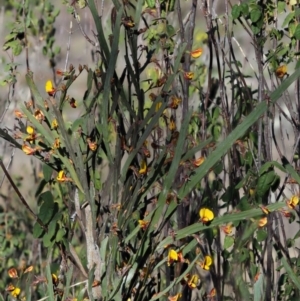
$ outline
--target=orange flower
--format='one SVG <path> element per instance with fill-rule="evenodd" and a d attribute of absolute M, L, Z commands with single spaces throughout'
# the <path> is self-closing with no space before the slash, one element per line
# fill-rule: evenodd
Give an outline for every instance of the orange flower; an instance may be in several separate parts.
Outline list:
<path fill-rule="evenodd" d="M 175 96 L 172 96 L 171 99 L 171 103 L 169 105 L 170 108 L 173 109 L 177 109 L 182 100 L 179 98 Z"/>
<path fill-rule="evenodd" d="M 38 150 L 35 148 L 30 148 L 32 147 L 25 145 L 27 144 L 23 144 L 22 147 L 22 151 L 27 155 L 32 155 Z"/>
<path fill-rule="evenodd" d="M 5 291 L 10 292 L 12 292 L 15 288 L 13 284 L 10 284 L 6 287 Z"/>
<path fill-rule="evenodd" d="M 24 274 L 25 274 L 32 271 L 33 270 L 33 266 L 32 265 L 30 266 L 29 267 L 25 269 Z"/>
<path fill-rule="evenodd" d="M 44 114 L 43 113 L 40 109 L 37 109 L 36 111 L 35 109 L 34 116 L 39 122 L 42 122 L 45 118 Z"/>
<path fill-rule="evenodd" d="M 205 224 L 206 224 L 210 222 L 214 219 L 214 214 L 210 209 L 206 208 L 203 208 L 199 211 L 200 219 L 204 225 Z"/>
<path fill-rule="evenodd" d="M 227 235 L 230 235 L 232 232 L 232 228 L 233 228 L 232 224 L 228 224 L 224 226 L 221 226 L 221 230 Z"/>
<path fill-rule="evenodd" d="M 76 100 L 72 97 L 69 103 L 71 104 L 69 105 L 73 108 L 77 108 L 77 104 Z"/>
<path fill-rule="evenodd" d="M 96 142 L 92 142 L 88 137 L 87 141 L 89 148 L 91 151 L 96 151 L 97 147 L 97 143 Z"/>
<path fill-rule="evenodd" d="M 203 53 L 203 49 L 202 48 L 198 48 L 196 49 L 191 51 L 190 53 L 192 57 L 192 58 L 196 59 L 194 58 L 199 58 L 202 54 Z"/>
<path fill-rule="evenodd" d="M 194 160 L 193 163 L 193 165 L 196 167 L 200 167 L 198 166 L 202 165 L 205 160 L 205 157 L 202 156 L 200 157 L 199 158 Z"/>
<path fill-rule="evenodd" d="M 292 213 L 291 212 L 287 210 L 281 209 L 280 211 L 286 218 L 290 218 L 292 215 Z"/>
<path fill-rule="evenodd" d="M 146 230 L 149 224 L 149 221 L 141 220 L 138 221 L 138 222 L 141 229 Z"/>
<path fill-rule="evenodd" d="M 287 73 L 287 67 L 286 65 L 282 65 L 280 66 L 276 69 L 275 73 L 278 78 L 283 78 Z"/>
<path fill-rule="evenodd" d="M 20 111 L 16 109 L 14 112 L 15 116 L 15 117 L 20 119 L 25 117 L 25 115 Z"/>
<path fill-rule="evenodd" d="M 170 301 L 177 301 L 181 298 L 182 294 L 180 293 L 177 294 L 173 296 L 169 296 L 168 299 Z"/>
<path fill-rule="evenodd" d="M 11 268 L 8 270 L 8 274 L 10 278 L 18 278 L 18 273 L 16 269 L 15 268 Z"/>
<path fill-rule="evenodd" d="M 295 195 L 291 197 L 290 200 L 287 201 L 287 206 L 291 209 L 293 209 L 298 205 L 299 201 L 299 197 Z"/>
<path fill-rule="evenodd" d="M 173 116 L 174 115 L 171 115 L 170 120 L 168 127 L 169 127 L 170 131 L 172 131 L 176 130 L 176 125 L 175 120 Z"/>
<path fill-rule="evenodd" d="M 213 287 L 208 295 L 207 294 L 207 299 L 214 298 L 216 295 L 216 289 L 214 288 Z"/>
<path fill-rule="evenodd" d="M 254 282 L 256 282 L 258 280 L 261 273 L 259 272 L 255 274 L 257 275 L 254 276 Z"/>
<path fill-rule="evenodd" d="M 270 211 L 267 207 L 263 206 L 260 206 L 260 207 L 264 214 L 268 215 L 270 212 Z"/>
<path fill-rule="evenodd" d="M 258 226 L 260 227 L 264 227 L 267 223 L 267 217 L 265 217 L 261 218 L 258 222 Z"/>
<path fill-rule="evenodd" d="M 187 80 L 192 80 L 194 76 L 194 72 L 184 72 L 184 78 Z"/>
<path fill-rule="evenodd" d="M 45 85 L 45 89 L 49 96 L 54 96 L 55 92 L 56 92 L 56 89 L 55 89 L 51 80 L 48 80 Z"/>
<path fill-rule="evenodd" d="M 59 138 L 55 138 L 53 145 L 53 149 L 56 149 L 60 148 L 60 139 Z"/>

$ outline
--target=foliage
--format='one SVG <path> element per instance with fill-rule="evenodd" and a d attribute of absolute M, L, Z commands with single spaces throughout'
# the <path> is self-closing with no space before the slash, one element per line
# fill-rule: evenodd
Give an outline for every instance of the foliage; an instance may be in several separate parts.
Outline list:
<path fill-rule="evenodd" d="M 19 79 L 17 57 L 25 52 L 26 83 L 30 90 L 30 100 L 18 102 L 14 111 L 15 121 L 13 129 L 6 129 L 3 124 L 9 105 L 1 119 L 0 137 L 42 165 L 36 169 L 40 175 L 33 202 L 29 202 L 21 193 L 22 180 L 18 184 L 1 159 L 1 168 L 25 210 L 22 215 L 16 210 L 1 212 L 0 217 L 5 233 L 2 238 L 1 256 L 9 260 L 1 266 L 2 288 L 10 298 L 31 300 L 46 297 L 52 300 L 156 300 L 161 298 L 171 300 L 297 300 L 299 296 L 299 261 L 290 251 L 295 248 L 299 234 L 286 238 L 287 228 L 298 216 L 300 178 L 297 172 L 299 155 L 298 136 L 299 70 L 298 66 L 299 44 L 299 7 L 281 2 L 247 2 L 230 6 L 226 1 L 226 18 L 220 19 L 205 0 L 200 13 L 196 1 L 113 1 L 110 10 L 109 27 L 105 28 L 103 11 L 92 0 L 64 2 L 63 6 L 80 30 L 82 39 L 90 44 L 93 64 L 70 62 L 72 25 L 69 32 L 65 68 L 57 68 L 60 49 L 56 44 L 56 23 L 61 11 L 51 0 L 36 3 L 9 1 L 7 10 L 17 13 L 3 47 L 12 60 L 7 65 L 8 74 L 3 81 L 10 91 L 7 103 L 11 103 Z M 30 70 L 29 41 L 43 42 L 41 52 L 53 72 L 53 78 L 42 81 Z M 248 36 L 257 65 L 253 66 L 236 37 L 239 31 Z M 80 17 L 81 12 L 90 13 L 95 30 L 87 33 Z M 82 77 L 87 78 L 82 99 L 72 92 Z M 296 88 L 295 102 L 287 90 L 293 83 Z M 196 23 L 198 14 L 204 18 L 206 25 Z M 286 142 L 292 140 L 293 150 L 288 151 Z M 283 131 L 284 126 L 292 129 L 288 134 Z M 187 18 L 183 16 L 184 8 L 188 10 Z M 31 244 L 40 247 L 30 249 Z"/>

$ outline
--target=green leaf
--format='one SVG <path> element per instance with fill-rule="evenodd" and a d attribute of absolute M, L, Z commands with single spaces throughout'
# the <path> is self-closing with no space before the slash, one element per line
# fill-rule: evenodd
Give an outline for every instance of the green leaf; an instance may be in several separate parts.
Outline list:
<path fill-rule="evenodd" d="M 285 11 L 286 4 L 285 1 L 279 1 L 278 0 L 277 5 L 278 14 L 280 14 Z"/>
<path fill-rule="evenodd" d="M 298 40 L 300 40 L 300 24 L 298 24 L 294 32 L 294 37 Z"/>
<path fill-rule="evenodd" d="M 255 22 L 259 21 L 262 16 L 262 10 L 258 8 L 255 8 L 251 10 L 250 14 L 250 18 L 253 23 L 257 23 Z"/>
<path fill-rule="evenodd" d="M 274 171 L 272 170 L 270 171 L 265 173 L 259 177 L 256 188 L 256 194 L 261 197 L 263 197 L 270 189 L 272 184 L 275 180 L 276 179 L 276 175 Z"/>
<path fill-rule="evenodd" d="M 241 7 L 239 5 L 235 4 L 232 8 L 231 13 L 233 20 L 234 20 L 240 17 L 241 11 Z"/>
<path fill-rule="evenodd" d="M 50 181 L 52 176 L 53 170 L 49 165 L 45 164 L 43 166 L 43 176 L 45 181 L 48 182 Z"/>
<path fill-rule="evenodd" d="M 257 232 L 257 241 L 260 242 L 265 241 L 265 239 L 266 239 L 268 235 L 266 230 L 262 229 L 259 229 Z"/>
<path fill-rule="evenodd" d="M 58 212 L 58 204 L 53 202 L 53 197 L 50 191 L 47 191 L 40 195 L 40 197 L 43 201 L 42 205 L 41 205 L 38 216 L 43 222 L 43 223 L 47 225 L 55 214 Z"/>
<path fill-rule="evenodd" d="M 240 4 L 240 6 L 241 12 L 244 18 L 247 18 L 249 13 L 249 5 L 247 3 L 243 2 Z"/>
<path fill-rule="evenodd" d="M 226 235 L 224 239 L 224 244 L 223 248 L 226 250 L 231 247 L 234 243 L 234 237 Z"/>
<path fill-rule="evenodd" d="M 36 238 L 40 238 L 44 232 L 44 229 L 36 222 L 33 227 L 33 237 Z"/>
<path fill-rule="evenodd" d="M 67 233 L 65 228 L 61 228 L 57 231 L 55 241 L 58 242 L 60 242 L 66 234 Z"/>
<path fill-rule="evenodd" d="M 286 17 L 283 22 L 282 27 L 283 28 L 290 23 L 291 19 L 292 21 L 295 16 L 295 12 L 290 12 L 292 13 L 289 13 Z"/>

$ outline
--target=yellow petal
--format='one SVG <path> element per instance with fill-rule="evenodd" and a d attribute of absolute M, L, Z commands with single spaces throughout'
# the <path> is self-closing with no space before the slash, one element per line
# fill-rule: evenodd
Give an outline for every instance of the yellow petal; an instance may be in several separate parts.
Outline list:
<path fill-rule="evenodd" d="M 64 171 L 63 170 L 59 171 L 59 172 L 56 179 L 58 182 L 65 182 L 66 181 L 66 177 Z"/>
<path fill-rule="evenodd" d="M 208 270 L 209 270 L 211 265 L 212 265 L 212 258 L 209 256 L 205 256 L 204 261 L 202 267 L 203 269 Z"/>
<path fill-rule="evenodd" d="M 139 174 L 142 175 L 146 174 L 147 170 L 147 164 L 145 160 L 142 160 L 140 164 Z"/>
<path fill-rule="evenodd" d="M 21 291 L 20 288 L 16 287 L 11 293 L 11 295 L 15 298 L 17 298 L 19 295 Z"/>
<path fill-rule="evenodd" d="M 204 222 L 204 224 L 209 222 L 213 220 L 214 218 L 214 214 L 210 209 L 206 208 L 202 208 L 199 212 L 200 218 L 202 222 L 203 224 Z"/>
<path fill-rule="evenodd" d="M 27 126 L 26 130 L 29 135 L 30 133 L 30 135 L 34 133 L 34 128 L 31 126 Z"/>
<path fill-rule="evenodd" d="M 264 227 L 267 223 L 267 217 L 264 217 L 259 220 L 258 225 L 260 227 Z"/>
<path fill-rule="evenodd" d="M 48 95 L 53 96 L 55 92 L 55 89 L 51 80 L 48 80 L 45 85 L 45 89 L 48 94 Z"/>
<path fill-rule="evenodd" d="M 191 276 L 187 284 L 188 284 L 189 288 L 193 289 L 197 287 L 199 279 L 199 277 L 195 274 Z"/>
<path fill-rule="evenodd" d="M 170 249 L 168 254 L 167 265 L 169 266 L 173 264 L 173 263 L 178 261 L 178 254 L 175 250 L 171 249 L 171 251 Z"/>

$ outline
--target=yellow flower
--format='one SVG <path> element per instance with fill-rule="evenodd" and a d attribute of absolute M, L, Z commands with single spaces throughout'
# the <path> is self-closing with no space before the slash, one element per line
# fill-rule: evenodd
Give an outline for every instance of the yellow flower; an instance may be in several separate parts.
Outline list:
<path fill-rule="evenodd" d="M 282 65 L 280 66 L 276 69 L 275 73 L 278 78 L 283 78 L 287 73 L 287 67 L 286 65 Z"/>
<path fill-rule="evenodd" d="M 53 129 L 57 129 L 58 127 L 58 123 L 56 119 L 53 119 L 52 123 L 51 121 L 51 128 Z"/>
<path fill-rule="evenodd" d="M 295 195 L 291 197 L 290 200 L 287 201 L 287 206 L 291 209 L 293 209 L 298 205 L 299 201 L 299 197 Z"/>
<path fill-rule="evenodd" d="M 59 172 L 56 178 L 57 181 L 62 183 L 65 182 L 72 181 L 72 180 L 71 178 L 67 178 L 63 170 L 59 171 Z"/>
<path fill-rule="evenodd" d="M 264 217 L 259 220 L 258 225 L 260 227 L 264 227 L 267 223 L 267 217 Z"/>
<path fill-rule="evenodd" d="M 212 257 L 211 257 L 207 255 L 206 257 L 205 255 L 204 261 L 200 263 L 201 268 L 205 270 L 209 270 L 211 265 L 212 265 Z"/>
<path fill-rule="evenodd" d="M 203 53 L 203 49 L 202 48 L 198 48 L 196 49 L 191 51 L 190 54 L 192 57 L 192 58 L 196 59 L 194 58 L 199 58 L 202 54 Z"/>
<path fill-rule="evenodd" d="M 201 222 L 204 224 L 206 224 L 210 222 L 214 219 L 214 214 L 210 209 L 206 208 L 201 208 L 203 209 L 200 209 L 199 213 Z"/>
<path fill-rule="evenodd" d="M 51 275 L 52 277 L 52 281 L 55 287 L 56 286 L 57 286 L 59 282 L 59 280 L 56 274 L 52 273 Z"/>
<path fill-rule="evenodd" d="M 55 89 L 51 80 L 48 80 L 45 85 L 45 89 L 49 96 L 53 96 L 54 95 L 56 90 Z"/>
<path fill-rule="evenodd" d="M 15 298 L 17 298 L 20 294 L 21 290 L 19 289 L 21 288 L 15 287 L 13 291 L 11 291 L 11 295 Z"/>
<path fill-rule="evenodd" d="M 178 254 L 175 250 L 171 249 L 171 251 L 170 249 L 168 254 L 167 265 L 169 266 L 173 264 L 173 263 L 178 261 Z"/>
<path fill-rule="evenodd" d="M 141 229 L 146 230 L 149 224 L 149 221 L 141 220 L 138 221 L 138 222 Z"/>
<path fill-rule="evenodd" d="M 26 130 L 29 135 L 30 133 L 30 135 L 34 133 L 34 128 L 31 126 L 27 126 Z"/>
<path fill-rule="evenodd" d="M 147 172 L 147 164 L 145 160 L 142 160 L 140 164 L 139 174 L 142 175 L 146 174 Z"/>
<path fill-rule="evenodd" d="M 190 289 L 193 289 L 197 287 L 199 281 L 199 277 L 195 274 L 194 274 L 188 278 L 188 282 L 187 283 Z"/>

